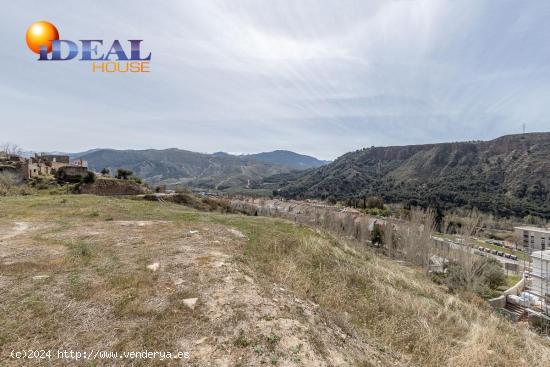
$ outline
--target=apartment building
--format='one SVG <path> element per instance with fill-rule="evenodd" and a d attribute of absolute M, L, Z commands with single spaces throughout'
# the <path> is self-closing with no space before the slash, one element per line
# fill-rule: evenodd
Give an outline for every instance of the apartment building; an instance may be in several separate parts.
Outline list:
<path fill-rule="evenodd" d="M 522 249 L 528 252 L 550 249 L 550 228 L 546 228 L 530 226 L 523 226 L 519 227 L 515 227 L 514 232 L 516 240 L 516 244 L 519 249 Z"/>

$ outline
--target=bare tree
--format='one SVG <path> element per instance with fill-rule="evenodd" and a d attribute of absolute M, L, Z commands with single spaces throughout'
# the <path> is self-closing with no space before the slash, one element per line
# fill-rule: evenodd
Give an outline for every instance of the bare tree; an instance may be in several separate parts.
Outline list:
<path fill-rule="evenodd" d="M 22 150 L 18 145 L 11 143 L 8 142 L 0 144 L 0 153 L 4 153 L 8 155 L 20 155 L 22 154 Z"/>
<path fill-rule="evenodd" d="M 473 290 L 480 281 L 480 277 L 487 263 L 486 261 L 482 261 L 474 252 L 474 237 L 479 234 L 483 226 L 483 217 L 477 210 L 473 210 L 461 218 L 461 225 L 457 228 L 463 244 L 454 247 L 451 255 L 454 261 L 462 267 L 462 280 L 466 289 Z"/>
<path fill-rule="evenodd" d="M 409 221 L 399 224 L 397 230 L 399 239 L 397 249 L 393 242 L 394 251 L 400 252 L 402 257 L 413 264 L 429 269 L 429 264 L 430 258 L 436 251 L 433 242 L 432 237 L 435 227 L 434 214 L 431 208 L 425 211 L 419 208 L 411 209 Z"/>

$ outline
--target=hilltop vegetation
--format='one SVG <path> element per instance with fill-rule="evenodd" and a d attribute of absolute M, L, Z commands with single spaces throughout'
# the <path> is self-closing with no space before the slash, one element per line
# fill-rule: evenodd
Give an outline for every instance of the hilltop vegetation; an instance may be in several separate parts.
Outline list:
<path fill-rule="evenodd" d="M 464 142 L 407 146 L 373 147 L 346 154 L 326 166 L 300 173 L 281 175 L 269 178 L 265 181 L 278 185 L 280 195 L 295 198 L 316 198 L 340 200 L 378 196 L 383 197 L 386 202 L 398 202 L 422 207 L 435 206 L 445 210 L 460 207 L 468 209 L 475 208 L 501 216 L 524 217 L 528 215 L 550 218 L 550 132 L 505 136 L 491 141 L 481 142 Z"/>
<path fill-rule="evenodd" d="M 34 196 L 0 198 L 1 259 L 0 264 L 0 356 L 15 348 L 63 348 L 77 350 L 96 348 L 115 351 L 144 350 L 190 351 L 189 365 L 223 364 L 248 366 L 264 364 L 296 366 L 402 365 L 443 366 L 547 366 L 550 362 L 550 345 L 542 339 L 494 314 L 484 302 L 472 294 L 451 295 L 430 280 L 424 273 L 374 254 L 368 249 L 339 241 L 324 233 L 281 219 L 199 212 L 177 204 L 82 195 Z M 160 361 L 135 360 L 133 365 L 181 365 L 178 361 Z M 95 361 L 96 365 L 112 365 L 111 360 Z M 8 365 L 17 365 L 16 361 L 8 360 Z"/>

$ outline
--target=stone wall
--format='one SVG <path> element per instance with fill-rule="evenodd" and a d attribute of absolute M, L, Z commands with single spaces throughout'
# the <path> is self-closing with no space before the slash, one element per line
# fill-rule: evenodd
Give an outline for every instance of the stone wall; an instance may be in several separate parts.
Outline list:
<path fill-rule="evenodd" d="M 488 300 L 488 303 L 494 308 L 504 308 L 506 304 L 506 297 L 509 295 L 519 295 L 525 288 L 525 277 L 523 277 L 520 281 L 510 288 L 503 292 L 501 296 Z"/>

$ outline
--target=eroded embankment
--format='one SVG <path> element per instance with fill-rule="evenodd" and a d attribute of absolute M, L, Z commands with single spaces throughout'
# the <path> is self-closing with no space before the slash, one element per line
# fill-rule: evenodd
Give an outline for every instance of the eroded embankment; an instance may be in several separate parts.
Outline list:
<path fill-rule="evenodd" d="M 385 220 L 379 218 L 364 214 L 356 210 L 348 208 L 340 208 L 314 203 L 293 201 L 277 200 L 251 199 L 232 200 L 230 205 L 232 210 L 238 212 L 253 216 L 258 216 L 279 217 L 316 228 L 322 228 L 337 236 L 355 240 L 364 243 L 370 243 L 370 234 L 376 224 L 385 224 Z"/>

